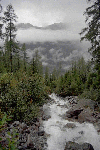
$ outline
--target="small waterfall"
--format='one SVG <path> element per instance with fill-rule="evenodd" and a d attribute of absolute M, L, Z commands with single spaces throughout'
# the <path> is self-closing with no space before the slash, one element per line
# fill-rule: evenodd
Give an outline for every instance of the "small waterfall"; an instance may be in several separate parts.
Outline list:
<path fill-rule="evenodd" d="M 87 123 L 83 123 L 81 124 L 77 122 L 73 122 L 63 119 L 62 116 L 68 109 L 69 108 L 67 99 L 66 101 L 58 97 L 57 97 L 54 93 L 49 96 L 54 100 L 54 103 L 48 104 L 47 105 L 48 109 L 49 107 L 49 113 L 51 117 L 51 118 L 46 121 L 43 122 L 45 131 L 48 135 L 47 143 L 48 145 L 47 150 L 64 150 L 64 149 L 66 142 L 71 141 L 82 144 L 86 142 L 92 144 L 95 150 L 99 150 L 100 148 L 100 136 L 97 132 L 93 125 L 94 124 Z M 70 125 L 73 127 L 68 127 L 68 125 Z"/>

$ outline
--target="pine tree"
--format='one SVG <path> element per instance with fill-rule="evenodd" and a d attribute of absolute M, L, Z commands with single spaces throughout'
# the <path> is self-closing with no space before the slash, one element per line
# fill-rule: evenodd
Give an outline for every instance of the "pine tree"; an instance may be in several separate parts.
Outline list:
<path fill-rule="evenodd" d="M 2 36 L 2 28 L 3 24 L 1 22 L 0 24 L 0 39 Z M 2 5 L 0 3 L 0 14 L 2 11 Z M 0 21 L 2 21 L 2 17 L 0 17 Z"/>
<path fill-rule="evenodd" d="M 12 62 L 13 50 L 14 50 L 16 46 L 15 41 L 16 33 L 15 35 L 16 29 L 16 28 L 14 24 L 14 22 L 16 22 L 17 17 L 15 13 L 14 14 L 14 10 L 11 4 L 10 3 L 7 7 L 5 12 L 4 13 L 3 22 L 6 24 L 4 36 L 6 40 L 6 43 L 7 41 L 9 45 L 10 57 L 11 73 L 13 70 L 13 66 Z"/>
<path fill-rule="evenodd" d="M 97 70 L 100 69 L 100 0 L 94 0 L 93 4 L 91 5 L 93 6 L 88 7 L 85 12 L 84 15 L 86 15 L 86 23 L 88 23 L 86 28 L 84 28 L 80 34 L 83 35 L 81 34 L 85 35 L 80 39 L 82 40 L 86 39 L 87 40 L 91 43 L 91 46 L 89 50 L 92 54 L 94 62 L 96 63 L 97 69 Z M 87 0 L 90 1 L 92 0 Z"/>
<path fill-rule="evenodd" d="M 39 75 L 43 75 L 43 69 L 42 62 L 40 60 L 41 58 L 39 54 L 38 53 L 38 49 L 35 53 L 34 59 L 35 61 L 36 73 L 41 74 Z"/>
<path fill-rule="evenodd" d="M 50 83 L 49 75 L 49 71 L 48 67 L 46 67 L 45 72 L 45 84 L 48 86 Z"/>
<path fill-rule="evenodd" d="M 32 72 L 33 74 L 37 73 L 36 63 L 34 58 L 33 56 L 32 63 Z"/>
<path fill-rule="evenodd" d="M 26 47 L 25 42 L 22 46 L 23 55 L 24 67 L 25 72 L 26 70 L 26 58 L 27 60 L 26 54 L 27 56 L 26 51 Z"/>

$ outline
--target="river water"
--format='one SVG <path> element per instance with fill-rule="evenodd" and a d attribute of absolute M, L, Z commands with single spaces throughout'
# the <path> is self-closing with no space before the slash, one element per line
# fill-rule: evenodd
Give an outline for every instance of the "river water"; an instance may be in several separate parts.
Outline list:
<path fill-rule="evenodd" d="M 47 140 L 47 144 L 48 144 L 47 150 L 64 150 L 65 145 L 67 141 L 71 141 L 82 144 L 86 142 L 92 144 L 92 145 L 94 148 L 94 150 L 100 150 L 100 136 L 97 132 L 93 124 L 87 123 L 83 123 L 81 124 L 77 122 L 73 122 L 63 119 L 62 116 L 69 108 L 67 98 L 66 101 L 58 97 L 54 94 L 54 93 L 49 96 L 54 100 L 54 102 L 50 104 L 50 103 L 43 105 L 45 106 L 43 107 L 48 109 L 48 112 L 51 117 L 51 118 L 46 121 L 43 122 L 45 132 L 46 132 L 48 136 Z M 72 124 L 72 127 L 68 127 L 68 124 Z M 67 123 L 67 127 L 66 125 Z"/>

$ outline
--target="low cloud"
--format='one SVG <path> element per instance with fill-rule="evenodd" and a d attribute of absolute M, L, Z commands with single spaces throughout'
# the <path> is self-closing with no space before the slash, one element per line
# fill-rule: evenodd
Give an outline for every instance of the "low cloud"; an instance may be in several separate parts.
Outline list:
<path fill-rule="evenodd" d="M 42 62 L 43 67 L 44 66 L 48 66 L 48 63 L 46 62 Z"/>
<path fill-rule="evenodd" d="M 73 50 L 70 54 L 70 55 L 64 58 L 62 58 L 62 61 L 65 62 L 72 62 L 73 60 L 77 61 L 77 59 L 83 57 L 85 61 L 87 61 L 91 59 L 93 57 L 89 54 L 88 50 L 83 50 L 85 51 L 81 50 Z"/>
<path fill-rule="evenodd" d="M 73 31 L 72 29 L 68 30 L 62 30 L 64 31 L 60 30 L 62 31 L 58 30 L 57 31 L 47 30 L 33 29 L 29 29 L 27 30 L 18 30 L 17 33 L 17 38 L 19 42 L 23 43 L 40 42 L 50 41 L 52 42 L 61 41 L 65 41 L 76 40 L 80 38 L 79 34 L 78 34 L 74 32 Z"/>

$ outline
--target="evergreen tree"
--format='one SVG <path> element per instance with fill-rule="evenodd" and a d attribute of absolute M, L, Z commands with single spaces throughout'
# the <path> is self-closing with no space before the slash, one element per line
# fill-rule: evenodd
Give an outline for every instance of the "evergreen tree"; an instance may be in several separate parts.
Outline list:
<path fill-rule="evenodd" d="M 2 35 L 2 28 L 3 24 L 1 22 L 0 25 L 0 39 Z M 0 3 L 0 14 L 2 11 L 2 5 Z M 2 21 L 2 17 L 0 17 L 0 21 Z"/>
<path fill-rule="evenodd" d="M 7 7 L 5 12 L 4 13 L 3 22 L 6 24 L 4 36 L 6 38 L 6 42 L 8 42 L 10 55 L 10 59 L 11 73 L 13 71 L 12 66 L 13 65 L 12 62 L 13 51 L 15 47 L 16 43 L 15 45 L 15 41 L 16 33 L 15 35 L 16 29 L 16 28 L 14 24 L 14 22 L 16 22 L 17 17 L 15 13 L 14 14 L 14 10 L 11 4 L 10 3 Z"/>
<path fill-rule="evenodd" d="M 94 0 L 93 4 L 91 5 L 93 6 L 88 7 L 85 12 L 84 15 L 86 15 L 86 21 L 88 24 L 88 26 L 82 30 L 81 34 L 80 32 L 81 36 L 83 34 L 85 35 L 80 39 L 82 40 L 86 39 L 86 40 L 90 41 L 91 45 L 91 46 L 89 50 L 92 54 L 94 61 L 96 62 L 97 70 L 100 69 L 100 0 Z M 90 1 L 92 0 L 87 0 Z"/>
<path fill-rule="evenodd" d="M 50 83 L 49 75 L 49 71 L 48 67 L 46 67 L 45 72 L 45 84 L 48 86 Z"/>
<path fill-rule="evenodd" d="M 36 73 L 40 73 L 38 74 L 43 75 L 43 68 L 41 60 L 40 62 L 41 57 L 39 55 L 37 50 L 35 53 L 34 61 L 35 60 Z"/>
<path fill-rule="evenodd" d="M 52 74 L 52 80 L 56 80 L 57 78 L 57 72 L 56 68 L 54 68 Z"/>
<path fill-rule="evenodd" d="M 25 42 L 22 46 L 23 56 L 24 68 L 25 72 L 26 70 L 26 61 L 27 59 L 26 54 L 27 56 L 26 51 L 26 47 Z"/>

